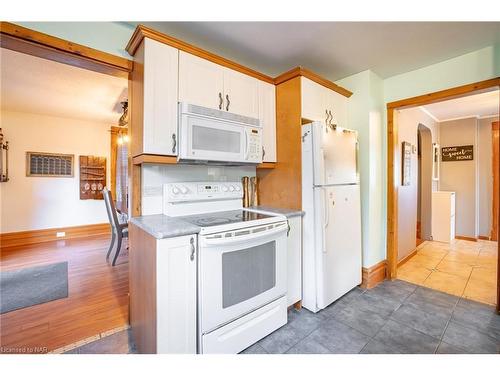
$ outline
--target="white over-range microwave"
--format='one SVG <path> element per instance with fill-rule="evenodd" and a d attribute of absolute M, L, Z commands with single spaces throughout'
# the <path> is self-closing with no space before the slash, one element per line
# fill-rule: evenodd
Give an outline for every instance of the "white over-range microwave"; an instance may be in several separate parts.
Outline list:
<path fill-rule="evenodd" d="M 186 103 L 179 103 L 179 142 L 178 157 L 179 161 L 190 161 L 224 163 L 243 164 L 250 163 L 257 164 L 262 162 L 262 130 L 259 119 L 239 115 Z"/>

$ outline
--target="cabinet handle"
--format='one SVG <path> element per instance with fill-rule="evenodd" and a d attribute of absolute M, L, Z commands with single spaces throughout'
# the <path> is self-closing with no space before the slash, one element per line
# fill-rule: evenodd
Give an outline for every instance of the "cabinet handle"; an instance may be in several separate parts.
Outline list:
<path fill-rule="evenodd" d="M 329 123 L 329 115 L 328 110 L 325 110 L 326 114 L 326 117 L 325 122 L 327 126 Z"/>
<path fill-rule="evenodd" d="M 219 110 L 222 110 L 223 103 L 223 99 L 222 94 L 223 93 L 219 92 Z"/>
<path fill-rule="evenodd" d="M 290 231 L 291 229 L 290 224 L 287 224 L 287 237 L 289 237 Z"/>
<path fill-rule="evenodd" d="M 338 124 L 333 123 L 332 125 L 333 116 L 331 110 L 329 111 L 330 119 L 330 124 L 334 131 L 335 129 L 336 131 L 337 125 Z"/>
<path fill-rule="evenodd" d="M 194 239 L 192 236 L 190 240 L 191 249 L 190 260 L 193 261 L 194 261 L 195 249 L 194 243 Z"/>
<path fill-rule="evenodd" d="M 172 153 L 176 154 L 176 135 L 174 132 L 172 135 Z"/>
<path fill-rule="evenodd" d="M 264 159 L 265 155 L 265 149 L 266 148 L 262 147 L 262 159 Z"/>
<path fill-rule="evenodd" d="M 230 103 L 229 96 L 227 93 L 226 98 L 227 103 L 226 106 L 226 111 L 230 110 L 229 109 Z"/>

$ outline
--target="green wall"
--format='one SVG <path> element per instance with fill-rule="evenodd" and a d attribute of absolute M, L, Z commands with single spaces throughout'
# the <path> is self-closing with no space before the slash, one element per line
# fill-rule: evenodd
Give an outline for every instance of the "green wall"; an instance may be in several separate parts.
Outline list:
<path fill-rule="evenodd" d="M 381 80 L 374 72 L 366 71 L 342 79 L 336 82 L 354 92 L 350 104 L 350 127 L 359 131 L 360 145 L 360 152 L 363 229 L 363 267 L 369 267 L 386 258 L 387 200 L 387 117 L 386 104 L 390 102 L 497 77 L 500 77 L 500 43 L 429 66 Z M 379 129 L 376 124 L 379 115 L 381 120 Z"/>
<path fill-rule="evenodd" d="M 130 59 L 132 57 L 124 50 L 127 44 L 134 31 L 135 27 L 129 23 L 123 22 L 13 22 L 16 24 L 47 34 L 67 40 L 102 51 Z"/>

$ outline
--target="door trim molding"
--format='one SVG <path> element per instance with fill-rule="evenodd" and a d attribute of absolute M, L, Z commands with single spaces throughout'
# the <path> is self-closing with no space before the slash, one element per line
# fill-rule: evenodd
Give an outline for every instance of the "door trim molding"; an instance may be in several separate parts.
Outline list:
<path fill-rule="evenodd" d="M 0 47 L 58 62 L 110 75 L 127 78 L 133 67 L 133 61 L 105 52 L 33 30 L 8 22 L 0 22 Z"/>
<path fill-rule="evenodd" d="M 394 121 L 394 111 L 397 109 L 409 108 L 442 101 L 469 95 L 474 92 L 487 91 L 496 87 L 500 89 L 500 77 L 496 77 L 491 79 L 426 94 L 414 97 L 387 103 L 387 135 L 388 139 L 387 158 L 387 277 L 394 280 L 397 276 L 397 267 L 398 231 L 397 221 L 398 215 L 398 199 L 397 195 L 398 191 L 399 183 L 395 178 L 397 174 L 395 172 L 398 149 L 398 128 Z M 499 272 L 497 283 L 497 311 L 500 311 L 500 274 Z M 500 256 L 499 258 L 499 268 L 500 266 Z"/>

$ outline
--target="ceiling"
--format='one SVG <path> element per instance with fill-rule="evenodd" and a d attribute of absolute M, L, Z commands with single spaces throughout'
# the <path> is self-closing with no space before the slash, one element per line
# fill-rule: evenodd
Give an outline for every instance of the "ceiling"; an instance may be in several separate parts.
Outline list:
<path fill-rule="evenodd" d="M 500 99 L 499 90 L 495 90 L 464 97 L 445 101 L 423 106 L 422 108 L 438 122 L 469 117 L 487 117 L 497 115 L 499 114 Z"/>
<path fill-rule="evenodd" d="M 3 110 L 33 113 L 61 117 L 116 124 L 122 112 L 120 102 L 127 98 L 128 79 L 115 77 L 60 63 L 1 48 L 0 53 L 0 103 Z"/>
<path fill-rule="evenodd" d="M 144 22 L 145 25 L 228 58 L 266 74 L 274 77 L 298 65 L 302 65 L 331 80 L 336 80 L 369 69 L 385 78 L 449 59 L 500 42 L 500 22 L 326 22 Z"/>

